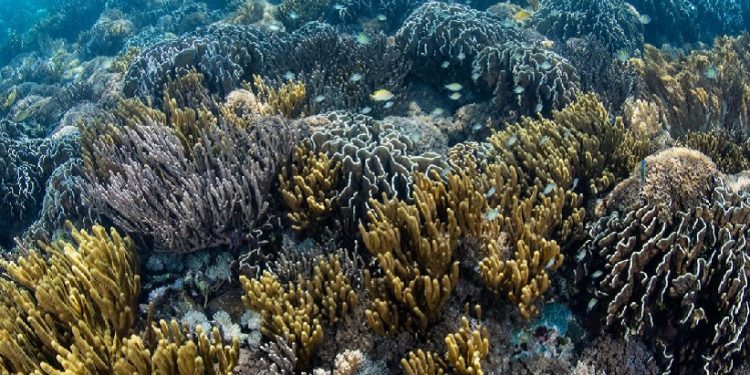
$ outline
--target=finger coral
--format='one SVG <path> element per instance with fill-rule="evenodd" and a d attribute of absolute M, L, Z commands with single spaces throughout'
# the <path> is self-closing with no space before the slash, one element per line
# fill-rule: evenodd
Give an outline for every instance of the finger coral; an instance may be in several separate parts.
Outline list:
<path fill-rule="evenodd" d="M 420 350 L 416 352 L 410 352 L 408 357 L 401 360 L 404 371 L 407 375 L 429 374 L 434 375 L 448 373 L 453 373 L 463 375 L 479 375 L 484 374 L 481 363 L 489 353 L 489 346 L 488 333 L 485 327 L 480 327 L 473 329 L 467 317 L 462 317 L 460 327 L 457 332 L 450 333 L 444 338 L 447 350 L 443 358 L 433 353 Z"/>
<path fill-rule="evenodd" d="M 180 107 L 178 102 L 167 95 L 164 112 L 150 108 L 136 100 L 122 101 L 114 114 L 102 118 L 83 134 L 86 198 L 128 233 L 136 233 L 153 242 L 157 250 L 184 253 L 230 244 L 238 234 L 248 233 L 266 210 L 270 187 L 278 173 L 281 162 L 291 155 L 295 134 L 291 126 L 281 118 L 245 115 L 226 116 L 227 112 L 221 113 L 219 104 L 203 97 L 204 107 Z"/>
<path fill-rule="evenodd" d="M 748 335 L 747 322 L 750 307 L 746 292 L 748 285 L 747 240 L 748 232 L 745 224 L 750 213 L 747 193 L 731 191 L 719 178 L 716 170 L 703 172 L 695 170 L 706 166 L 690 161 L 690 154 L 681 156 L 673 151 L 671 155 L 682 158 L 683 162 L 663 171 L 659 180 L 685 182 L 683 192 L 691 197 L 669 211 L 661 211 L 659 200 L 639 200 L 648 187 L 637 185 L 618 189 L 620 196 L 612 198 L 638 203 L 619 207 L 604 215 L 590 226 L 588 240 L 577 256 L 580 263 L 578 274 L 590 294 L 589 310 L 602 311 L 606 325 L 628 336 L 638 335 L 649 341 L 657 352 L 663 369 L 675 372 L 729 373 L 744 349 L 743 344 Z M 708 186 L 705 176 L 716 180 Z"/>
<path fill-rule="evenodd" d="M 309 366 L 317 346 L 323 341 L 323 323 L 333 324 L 357 304 L 357 297 L 347 276 L 341 272 L 341 264 L 337 255 L 327 257 L 319 257 L 312 275 L 308 279 L 299 274 L 296 283 L 291 281 L 285 285 L 275 276 L 266 270 L 259 279 L 250 279 L 242 275 L 240 281 L 246 294 L 241 298 L 246 306 L 261 313 L 263 321 L 261 328 L 264 335 L 271 337 L 277 336 L 283 339 L 290 347 L 294 348 L 296 357 L 295 370 L 303 369 Z"/>

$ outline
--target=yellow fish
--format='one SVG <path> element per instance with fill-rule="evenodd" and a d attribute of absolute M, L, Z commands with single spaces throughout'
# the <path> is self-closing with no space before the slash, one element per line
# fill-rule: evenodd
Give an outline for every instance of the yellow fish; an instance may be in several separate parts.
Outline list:
<path fill-rule="evenodd" d="M 370 97 L 373 101 L 387 101 L 391 100 L 394 96 L 394 94 L 388 90 L 386 89 L 379 89 L 371 94 Z"/>
<path fill-rule="evenodd" d="M 444 87 L 449 90 L 452 91 L 459 91 L 464 87 L 459 83 L 453 83 L 449 84 L 444 86 Z"/>
<path fill-rule="evenodd" d="M 524 9 L 520 9 L 513 17 L 513 19 L 517 22 L 524 22 L 530 19 L 531 17 L 531 13 Z"/>

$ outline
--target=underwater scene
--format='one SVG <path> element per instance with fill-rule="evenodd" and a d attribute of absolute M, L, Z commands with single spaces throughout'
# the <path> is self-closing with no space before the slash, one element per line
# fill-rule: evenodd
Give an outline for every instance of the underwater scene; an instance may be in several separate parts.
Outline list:
<path fill-rule="evenodd" d="M 750 0 L 54 0 L 0 0 L 0 375 L 201 374 L 415 375 L 544 374 L 554 375 L 750 374 L 750 193 Z"/>

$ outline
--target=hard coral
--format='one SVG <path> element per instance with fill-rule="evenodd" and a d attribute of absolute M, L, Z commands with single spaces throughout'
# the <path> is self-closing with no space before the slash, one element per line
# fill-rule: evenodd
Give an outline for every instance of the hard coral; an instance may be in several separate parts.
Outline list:
<path fill-rule="evenodd" d="M 84 133 L 85 189 L 87 198 L 103 213 L 129 232 L 143 236 L 152 241 L 157 249 L 184 253 L 233 243 L 251 230 L 267 209 L 270 189 L 282 163 L 291 155 L 295 134 L 291 126 L 281 118 L 256 116 L 225 111 L 206 93 L 196 88 L 177 98 L 166 96 L 164 112 L 150 108 L 137 100 L 123 101 L 114 114 L 102 118 Z M 194 110 L 189 103 L 201 103 Z"/>

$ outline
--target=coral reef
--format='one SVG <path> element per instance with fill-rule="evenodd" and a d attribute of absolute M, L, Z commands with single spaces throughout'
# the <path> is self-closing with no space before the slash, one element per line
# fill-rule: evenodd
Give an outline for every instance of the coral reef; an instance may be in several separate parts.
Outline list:
<path fill-rule="evenodd" d="M 624 51 L 632 55 L 641 50 L 643 45 L 643 26 L 637 16 L 633 13 L 625 2 L 616 0 L 577 0 L 562 2 L 550 0 L 543 0 L 539 9 L 534 15 L 533 20 L 534 29 L 554 40 L 565 41 L 571 38 L 590 36 L 604 44 L 609 52 Z"/>
<path fill-rule="evenodd" d="M 577 71 L 568 61 L 551 51 L 514 42 L 507 42 L 496 46 L 486 47 L 478 53 L 473 63 L 473 78 L 492 90 L 493 102 L 501 112 L 513 111 L 519 115 L 530 115 L 538 113 L 548 116 L 552 110 L 558 110 L 571 103 L 580 89 L 580 84 Z"/>
<path fill-rule="evenodd" d="M 205 92 L 197 90 L 190 94 L 183 91 L 182 105 L 166 94 L 164 111 L 150 108 L 136 100 L 122 101 L 114 114 L 103 117 L 83 133 L 85 179 L 82 183 L 87 197 L 97 209 L 130 233 L 146 237 L 159 250 L 184 253 L 233 243 L 247 234 L 263 215 L 268 207 L 269 191 L 282 163 L 291 155 L 295 134 L 293 128 L 281 118 L 238 114 L 228 111 L 220 111 L 220 103 L 212 102 Z M 190 101 L 202 101 L 204 105 L 195 110 L 190 107 Z"/>
<path fill-rule="evenodd" d="M 746 318 L 750 307 L 744 292 L 747 287 L 746 240 L 745 224 L 749 211 L 747 193 L 730 191 L 721 180 L 709 160 L 696 151 L 669 149 L 646 159 L 648 164 L 655 164 L 655 171 L 646 170 L 646 183 L 632 182 L 644 178 L 636 175 L 618 185 L 610 199 L 624 201 L 589 226 L 589 238 L 577 258 L 582 261 L 579 274 L 591 294 L 589 309 L 604 310 L 606 326 L 622 331 L 627 336 L 642 336 L 660 355 L 662 368 L 678 372 L 700 370 L 706 373 L 730 373 L 747 335 Z M 669 210 L 664 210 L 660 201 L 671 191 L 674 201 Z"/>
<path fill-rule="evenodd" d="M 658 104 L 672 135 L 677 138 L 690 131 L 709 131 L 715 129 L 722 129 L 737 137 L 742 137 L 747 135 L 749 82 L 748 73 L 748 55 L 750 36 L 745 35 L 736 38 L 726 37 L 717 38 L 712 50 L 696 50 L 687 55 L 681 54 L 673 55 L 649 45 L 645 47 L 643 60 L 636 59 L 634 63 L 645 84 L 644 91 L 641 95 L 644 99 Z"/>

